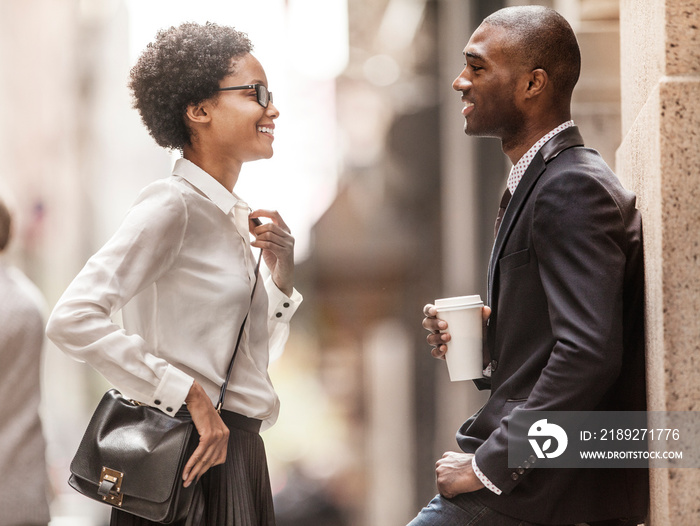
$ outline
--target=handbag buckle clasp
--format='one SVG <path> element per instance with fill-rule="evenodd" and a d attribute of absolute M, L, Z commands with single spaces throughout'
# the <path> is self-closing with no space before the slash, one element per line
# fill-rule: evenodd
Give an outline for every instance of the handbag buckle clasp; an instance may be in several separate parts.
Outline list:
<path fill-rule="evenodd" d="M 117 506 L 122 506 L 123 495 L 121 492 L 121 487 L 124 475 L 123 473 L 103 466 L 99 481 L 98 493 L 103 496 L 103 500 L 110 504 Z"/>

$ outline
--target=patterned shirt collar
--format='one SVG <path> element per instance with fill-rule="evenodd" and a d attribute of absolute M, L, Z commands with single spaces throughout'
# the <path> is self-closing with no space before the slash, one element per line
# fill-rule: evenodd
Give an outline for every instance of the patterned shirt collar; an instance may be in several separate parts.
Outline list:
<path fill-rule="evenodd" d="M 536 154 L 546 142 L 559 133 L 575 125 L 572 119 L 556 127 L 536 142 L 520 159 L 511 169 L 507 182 L 507 186 L 512 196 L 513 195 L 522 177 Z"/>

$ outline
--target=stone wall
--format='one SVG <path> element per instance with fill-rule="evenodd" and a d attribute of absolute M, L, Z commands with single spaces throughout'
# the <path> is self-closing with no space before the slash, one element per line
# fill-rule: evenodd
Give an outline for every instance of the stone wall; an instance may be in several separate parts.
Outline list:
<path fill-rule="evenodd" d="M 624 183 L 638 194 L 638 205 L 644 217 L 647 317 L 647 364 L 649 409 L 659 411 L 700 411 L 700 372 L 698 368 L 700 339 L 700 230 L 696 227 L 700 222 L 700 20 L 700 2 L 692 0 L 622 0 L 620 9 L 621 35 L 622 143 L 617 154 L 617 170 Z M 700 524 L 700 471 L 696 469 L 652 469 L 650 526 L 687 526 Z"/>

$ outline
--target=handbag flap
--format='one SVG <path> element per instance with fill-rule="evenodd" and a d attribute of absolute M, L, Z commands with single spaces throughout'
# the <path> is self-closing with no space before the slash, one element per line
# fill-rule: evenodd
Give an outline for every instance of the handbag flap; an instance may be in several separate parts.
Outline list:
<path fill-rule="evenodd" d="M 112 389 L 103 396 L 88 426 L 70 467 L 72 474 L 88 481 L 98 487 L 103 467 L 123 473 L 121 492 L 127 496 L 134 496 L 156 503 L 165 502 L 172 493 L 177 484 L 183 484 L 181 474 L 187 459 L 188 445 L 194 430 L 191 420 L 169 416 L 154 408 L 135 404 L 127 400 L 116 390 Z"/>

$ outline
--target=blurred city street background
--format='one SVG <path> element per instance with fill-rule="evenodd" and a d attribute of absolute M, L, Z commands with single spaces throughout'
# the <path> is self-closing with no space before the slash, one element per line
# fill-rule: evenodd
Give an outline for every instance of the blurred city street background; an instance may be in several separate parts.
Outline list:
<path fill-rule="evenodd" d="M 443 362 L 432 359 L 421 324 L 423 305 L 438 297 L 478 294 L 485 298 L 486 270 L 492 239 L 493 221 L 509 166 L 498 141 L 465 137 L 460 101 L 450 84 L 463 68 L 462 51 L 472 31 L 485 16 L 505 5 L 536 3 L 555 7 L 573 24 L 583 51 L 583 75 L 575 92 L 574 115 L 588 146 L 598 149 L 612 167 L 621 140 L 619 3 L 615 0 L 546 0 L 535 2 L 483 0 L 0 0 L 0 188 L 10 196 L 18 218 L 9 258 L 39 286 L 51 308 L 85 262 L 111 235 L 141 188 L 157 178 L 166 177 L 177 154 L 160 150 L 142 126 L 126 86 L 130 67 L 158 29 L 188 21 L 228 24 L 250 34 L 281 115 L 277 122 L 274 158 L 245 165 L 236 192 L 255 208 L 278 209 L 297 238 L 297 289 L 306 297 L 292 324 L 292 333 L 284 355 L 274 358 L 270 372 L 283 404 L 278 424 L 264 433 L 280 526 L 389 526 L 406 524 L 435 493 L 434 463 L 444 451 L 456 449 L 454 434 L 463 421 L 481 406 L 483 397 L 470 382 L 450 383 Z M 52 526 L 102 526 L 108 523 L 107 510 L 72 491 L 67 484 L 68 466 L 95 405 L 109 385 L 88 366 L 72 361 L 48 342 L 45 348 L 43 411 L 50 479 L 55 493 Z"/>

